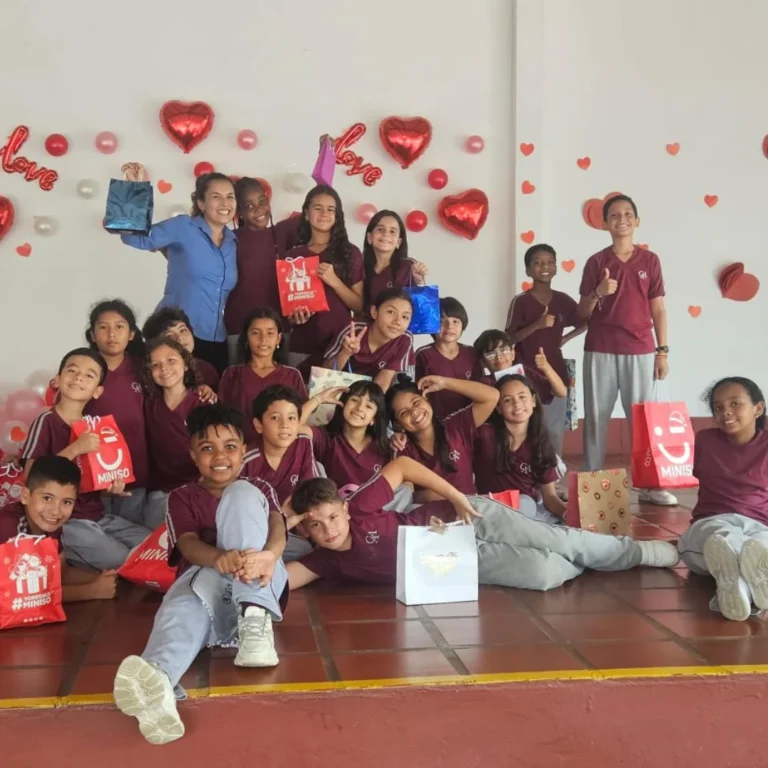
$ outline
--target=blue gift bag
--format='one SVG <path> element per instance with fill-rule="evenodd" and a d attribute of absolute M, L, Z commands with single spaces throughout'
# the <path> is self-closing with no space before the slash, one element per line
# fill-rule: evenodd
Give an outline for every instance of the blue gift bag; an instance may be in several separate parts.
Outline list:
<path fill-rule="evenodd" d="M 437 286 L 412 286 L 405 289 L 410 295 L 413 306 L 413 312 L 410 324 L 408 329 L 411 334 L 435 334 L 440 331 L 441 321 L 439 290 Z"/>
<path fill-rule="evenodd" d="M 109 186 L 104 223 L 105 229 L 111 233 L 120 234 L 135 234 L 148 235 L 151 228 L 153 211 L 153 188 L 150 182 L 140 181 L 136 182 L 119 179 L 112 179 Z"/>

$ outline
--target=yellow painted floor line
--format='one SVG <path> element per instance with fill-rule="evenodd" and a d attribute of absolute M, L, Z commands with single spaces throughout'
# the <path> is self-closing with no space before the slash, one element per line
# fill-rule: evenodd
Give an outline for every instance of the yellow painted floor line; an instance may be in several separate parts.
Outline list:
<path fill-rule="evenodd" d="M 219 686 L 188 690 L 189 699 L 198 699 L 248 694 L 295 693 L 375 689 L 394 687 L 425 687 L 487 685 L 509 683 L 544 682 L 576 680 L 602 681 L 678 677 L 692 678 L 752 674 L 768 675 L 768 665 L 725 665 L 719 666 L 656 667 L 646 668 L 625 668 L 598 670 L 569 670 L 424 677 L 361 680 L 349 681 Z M 0 709 L 47 708 L 112 704 L 112 693 L 99 693 L 55 697 L 0 699 Z"/>

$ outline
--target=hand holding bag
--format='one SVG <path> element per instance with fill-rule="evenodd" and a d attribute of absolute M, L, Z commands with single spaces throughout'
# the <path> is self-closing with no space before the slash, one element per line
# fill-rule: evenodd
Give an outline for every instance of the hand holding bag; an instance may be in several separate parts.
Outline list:
<path fill-rule="evenodd" d="M 412 335 L 423 334 L 437 334 L 440 330 L 441 323 L 440 300 L 438 286 L 415 286 L 411 283 L 406 290 L 410 296 L 413 308 L 412 315 L 408 330 Z"/>
<path fill-rule="evenodd" d="M 88 415 L 72 424 L 70 444 L 89 430 L 99 435 L 99 450 L 80 455 L 76 458 L 76 462 L 82 473 L 80 491 L 85 492 L 107 490 L 116 480 L 128 484 L 135 481 L 130 452 L 126 441 L 119 429 L 113 416 L 92 416 Z"/>
<path fill-rule="evenodd" d="M 148 235 L 151 229 L 153 212 L 153 189 L 152 184 L 144 179 L 144 172 L 142 168 L 137 173 L 139 180 L 131 181 L 125 179 L 111 179 L 107 197 L 106 210 L 103 226 L 109 232 L 115 234 L 129 234 Z M 131 169 L 132 164 L 126 164 L 122 169 L 127 178 L 127 171 Z"/>

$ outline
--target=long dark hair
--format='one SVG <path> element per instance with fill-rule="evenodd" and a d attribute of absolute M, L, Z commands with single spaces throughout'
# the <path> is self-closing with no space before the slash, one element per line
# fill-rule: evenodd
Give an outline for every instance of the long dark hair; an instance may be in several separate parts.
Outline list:
<path fill-rule="evenodd" d="M 261 307 L 255 309 L 245 318 L 237 344 L 237 354 L 239 362 L 244 363 L 249 363 L 252 359 L 252 354 L 248 342 L 249 329 L 252 322 L 258 319 L 267 319 L 271 320 L 275 323 L 278 334 L 283 334 L 282 318 L 277 312 L 270 307 Z M 281 339 L 273 354 L 273 364 L 280 365 L 284 364 L 283 353 L 283 340 Z"/>
<path fill-rule="evenodd" d="M 143 359 L 145 347 L 144 337 L 138 326 L 135 314 L 125 301 L 119 299 L 102 300 L 91 308 L 89 319 L 89 324 L 84 336 L 91 349 L 98 350 L 94 337 L 95 328 L 101 316 L 108 312 L 113 312 L 119 315 L 125 320 L 134 336 L 128 343 L 125 352 L 135 364 L 139 364 Z"/>
<path fill-rule="evenodd" d="M 385 398 L 387 415 L 393 426 L 398 426 L 395 414 L 394 401 L 399 394 L 408 393 L 415 394 L 425 399 L 419 390 L 415 382 L 406 374 L 401 373 L 396 376 L 395 383 L 387 390 Z M 457 472 L 456 467 L 448 456 L 451 452 L 451 447 L 446 437 L 444 425 L 435 415 L 433 408 L 432 415 L 432 423 L 435 439 L 435 448 L 434 455 L 443 469 L 447 472 Z M 416 446 L 420 453 L 424 454 L 411 434 L 405 431 L 407 438 Z"/>
<path fill-rule="evenodd" d="M 337 192 L 331 187 L 327 185 L 318 185 L 308 192 L 302 207 L 301 219 L 298 231 L 297 244 L 306 245 L 311 241 L 311 228 L 308 218 L 308 212 L 313 199 L 320 195 L 327 195 L 333 198 L 336 205 L 335 222 L 330 234 L 330 238 L 327 249 L 328 257 L 328 262 L 332 264 L 336 273 L 344 283 L 348 285 L 351 278 L 351 261 L 350 254 L 351 246 L 346 230 L 342 202 Z"/>
<path fill-rule="evenodd" d="M 753 405 L 763 404 L 765 410 L 766 405 L 764 396 L 760 388 L 755 382 L 750 379 L 743 377 L 734 376 L 721 379 L 705 391 L 703 398 L 708 405 L 714 416 L 714 396 L 719 388 L 726 385 L 737 385 L 743 387 Z M 756 430 L 764 430 L 766 425 L 766 414 L 764 409 L 764 413 L 756 419 Z"/>
<path fill-rule="evenodd" d="M 531 450 L 531 469 L 535 478 L 540 478 L 548 471 L 557 466 L 557 458 L 551 444 L 545 427 L 541 402 L 533 384 L 527 377 L 518 374 L 504 375 L 496 384 L 496 388 L 501 392 L 504 386 L 511 382 L 520 382 L 528 389 L 534 401 L 534 408 L 528 424 L 526 438 Z M 495 440 L 495 457 L 496 469 L 500 474 L 511 468 L 509 438 L 504 419 L 497 408 L 492 414 L 489 421 L 493 425 Z"/>
<path fill-rule="evenodd" d="M 181 358 L 187 369 L 184 376 L 184 384 L 187 389 L 192 389 L 199 385 L 201 380 L 195 361 L 192 355 L 174 339 L 168 336 L 160 336 L 147 343 L 146 348 L 144 366 L 142 372 L 142 385 L 143 391 L 153 398 L 161 395 L 162 389 L 153 381 L 151 370 L 151 354 L 161 346 L 166 346 L 174 350 Z"/>
<path fill-rule="evenodd" d="M 197 177 L 194 191 L 191 196 L 191 200 L 192 204 L 190 214 L 191 217 L 202 216 L 202 212 L 197 203 L 203 201 L 211 183 L 218 181 L 225 181 L 234 187 L 231 179 L 224 174 L 217 172 L 211 172 Z"/>
<path fill-rule="evenodd" d="M 368 237 L 383 218 L 388 217 L 394 218 L 397 222 L 400 230 L 401 245 L 393 252 L 390 263 L 390 268 L 393 288 L 395 284 L 396 276 L 403 261 L 408 258 L 408 249 L 406 228 L 402 219 L 396 212 L 389 210 L 383 210 L 376 213 L 371 219 L 366 229 L 363 248 L 363 257 L 365 278 L 364 283 L 364 307 L 368 306 L 373 298 L 370 294 L 370 282 L 375 271 L 376 257 L 372 244 L 368 242 Z"/>
<path fill-rule="evenodd" d="M 340 404 L 336 409 L 330 422 L 327 426 L 328 433 L 333 437 L 342 434 L 345 422 L 343 412 L 344 407 L 350 398 L 354 396 L 360 397 L 367 396 L 376 407 L 376 414 L 373 421 L 366 429 L 366 434 L 371 437 L 377 451 L 386 457 L 390 454 L 389 442 L 387 434 L 388 423 L 387 410 L 384 393 L 380 386 L 372 381 L 361 380 L 353 383 L 340 397 Z"/>

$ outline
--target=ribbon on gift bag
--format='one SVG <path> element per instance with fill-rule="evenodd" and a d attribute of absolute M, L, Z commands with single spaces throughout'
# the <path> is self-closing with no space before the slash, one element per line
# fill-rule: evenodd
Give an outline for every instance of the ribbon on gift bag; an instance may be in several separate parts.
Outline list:
<path fill-rule="evenodd" d="M 115 234 L 131 234 L 148 235 L 151 229 L 153 212 L 153 188 L 151 183 L 145 180 L 143 168 L 134 164 L 127 164 L 122 167 L 124 179 L 111 179 L 108 191 L 105 215 L 103 225 L 108 232 Z M 141 178 L 135 181 L 127 181 L 128 171 Z"/>
<path fill-rule="evenodd" d="M 299 256 L 292 258 L 280 259 L 276 261 L 276 269 L 279 295 L 282 314 L 287 317 L 301 309 L 314 313 L 329 310 L 324 284 L 316 274 L 321 261 L 318 256 Z"/>
<path fill-rule="evenodd" d="M 27 627 L 65 621 L 66 617 L 62 605 L 61 565 L 57 542 L 49 536 L 32 536 L 21 534 L 0 545 L 0 630 L 18 627 Z"/>
<path fill-rule="evenodd" d="M 695 435 L 685 402 L 670 402 L 663 381 L 656 380 L 651 401 L 632 405 L 632 443 L 631 470 L 633 485 L 639 488 L 667 488 L 676 489 L 698 487 L 698 480 L 692 475 Z"/>
<path fill-rule="evenodd" d="M 441 323 L 440 300 L 438 286 L 414 286 L 411 281 L 406 289 L 411 299 L 413 311 L 408 330 L 411 334 L 437 334 L 440 330 Z"/>

